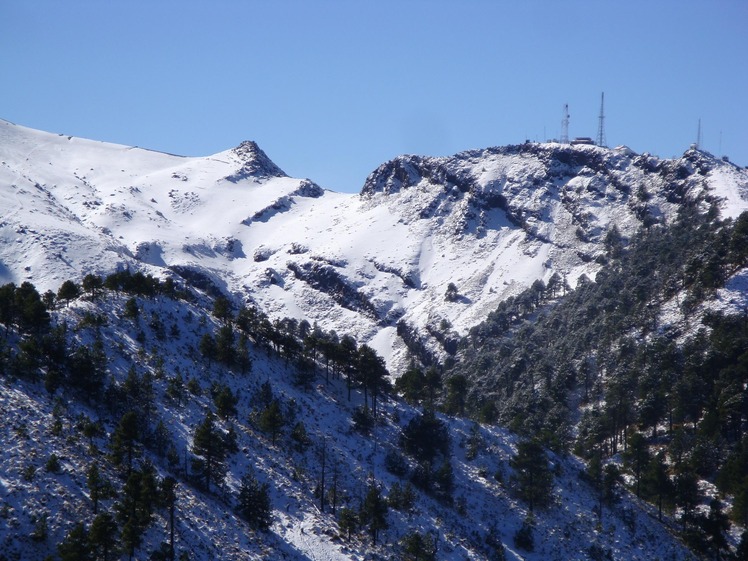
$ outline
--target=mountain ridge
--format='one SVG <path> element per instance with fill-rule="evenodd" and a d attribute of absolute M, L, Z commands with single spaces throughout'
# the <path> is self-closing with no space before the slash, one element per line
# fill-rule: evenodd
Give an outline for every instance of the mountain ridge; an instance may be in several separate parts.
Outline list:
<path fill-rule="evenodd" d="M 239 301 L 249 299 L 269 313 L 306 319 L 350 334 L 375 347 L 395 370 L 405 367 L 410 351 L 396 330 L 400 320 L 416 329 L 431 351 L 444 358 L 442 346 L 430 335 L 446 319 L 457 334 L 464 334 L 508 296 L 515 295 L 534 282 L 560 273 L 573 285 L 582 274 L 594 278 L 605 237 L 614 224 L 625 239 L 641 227 L 671 219 L 680 204 L 707 204 L 711 198 L 724 197 L 723 212 L 733 216 L 748 206 L 746 171 L 701 152 L 690 150 L 677 160 L 663 160 L 622 147 L 616 149 L 532 143 L 467 151 L 448 157 L 401 156 L 379 166 L 366 180 L 359 196 L 328 192 L 307 179 L 288 178 L 254 142 L 203 158 L 180 157 L 39 132 L 5 123 L 0 128 L 1 179 L 4 192 L 1 258 L 3 281 L 31 280 L 42 289 L 54 288 L 75 270 L 82 276 L 135 266 L 161 276 L 184 270 L 222 279 L 220 288 Z M 324 291 L 325 284 L 297 274 L 324 260 L 336 273 L 340 289 L 368 303 L 365 315 L 342 305 L 337 293 Z M 457 288 L 460 298 L 444 299 L 449 283 Z"/>

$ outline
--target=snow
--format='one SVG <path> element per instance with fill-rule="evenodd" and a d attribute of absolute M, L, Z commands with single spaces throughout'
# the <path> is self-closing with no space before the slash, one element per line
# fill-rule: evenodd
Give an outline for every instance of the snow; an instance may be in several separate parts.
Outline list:
<path fill-rule="evenodd" d="M 727 280 L 724 287 L 717 290 L 714 297 L 705 303 L 703 307 L 705 311 L 715 311 L 727 315 L 744 315 L 748 313 L 748 268 L 743 268 L 737 272 Z"/>
<path fill-rule="evenodd" d="M 536 155 L 491 150 L 429 161 L 475 179 L 473 193 L 422 176 L 408 187 L 350 195 L 324 191 L 317 197 L 300 194 L 305 180 L 276 176 L 256 176 L 230 181 L 246 164 L 247 151 L 229 150 L 211 157 L 188 158 L 35 131 L 0 120 L 0 282 L 31 280 L 40 291 L 57 289 L 64 280 L 131 266 L 162 276 L 174 265 L 194 267 L 209 275 L 239 301 L 252 300 L 273 316 L 302 317 L 341 334 L 350 333 L 388 358 L 389 366 L 402 366 L 409 355 L 396 334 L 396 318 L 418 327 L 437 326 L 445 318 L 461 333 L 482 319 L 499 301 L 556 272 L 593 276 L 599 266 L 578 253 L 594 256 L 609 225 L 616 224 L 625 236 L 640 226 L 627 198 L 591 169 L 554 179 L 552 186 L 534 184 L 546 175 L 547 152 L 559 146 L 536 146 Z M 135 357 L 139 370 L 156 372 L 161 357 L 165 374 L 198 379 L 204 392 L 180 406 L 160 398 L 157 413 L 169 429 L 181 459 L 189 449 L 193 429 L 211 406 L 207 390 L 212 382 L 227 384 L 240 396 L 237 430 L 240 453 L 231 457 L 225 490 L 209 495 L 182 484 L 178 488 L 177 548 L 190 551 L 194 559 L 273 559 L 358 560 L 393 556 L 394 545 L 410 529 L 437 533 L 440 560 L 482 559 L 485 534 L 494 527 L 512 560 L 577 559 L 597 545 L 614 559 L 689 559 L 693 557 L 656 520 L 652 509 L 625 494 L 619 504 L 604 511 L 601 525 L 593 513 L 596 495 L 579 476 L 585 465 L 573 457 L 551 456 L 556 473 L 553 507 L 536 513 L 535 552 L 517 550 L 512 538 L 529 511 L 512 493 L 509 462 L 516 449 L 516 437 L 500 427 L 480 427 L 483 444 L 477 459 L 467 460 L 464 447 L 472 426 L 468 421 L 443 417 L 452 436 L 456 497 L 467 506 L 463 513 L 420 492 L 413 513 L 391 512 L 383 546 L 373 549 L 362 536 L 348 544 L 339 537 L 333 514 L 320 511 L 312 492 L 320 471 L 314 446 L 304 454 L 290 449 L 287 438 L 275 446 L 248 421 L 254 394 L 266 379 L 286 404 L 293 401 L 316 447 L 325 441 L 340 467 L 341 484 L 355 507 L 370 474 L 387 490 L 399 479 L 384 469 L 385 454 L 396 447 L 401 429 L 418 411 L 394 399 L 382 404 L 382 417 L 370 436 L 363 437 L 351 430 L 351 412 L 364 401 L 357 391 L 349 403 L 343 380 L 326 383 L 320 371 L 312 391 L 295 388 L 284 361 L 253 345 L 253 371 L 247 377 L 205 364 L 193 352 L 212 319 L 199 322 L 210 302 L 183 303 L 160 299 L 140 301 L 143 318 L 157 312 L 168 328 L 177 324 L 180 336 L 163 342 L 149 335 L 143 349 L 135 340 L 146 322 L 123 319 L 124 295 L 112 295 L 99 305 L 107 320 L 101 329 L 111 376 L 121 381 Z M 92 456 L 88 446 L 68 424 L 58 436 L 51 432 L 55 402 L 37 382 L 0 380 L 0 409 L 13 415 L 0 415 L 0 550 L 41 558 L 90 507 L 83 476 Z M 292 275 L 287 263 L 324 263 L 362 292 L 383 315 L 376 318 L 346 307 Z M 273 524 L 268 534 L 252 532 L 233 512 L 231 495 L 249 468 L 272 486 Z M 666 215 L 672 210 L 653 180 L 632 164 L 633 153 L 578 146 L 577 153 L 603 157 L 628 183 L 644 182 L 652 192 L 651 206 Z M 732 213 L 745 206 L 745 173 L 718 169 L 710 179 Z M 475 201 L 492 193 L 502 193 L 511 209 L 526 217 L 520 227 L 501 209 Z M 36 544 L 30 539 L 35 515 L 50 514 L 48 542 Z M 91 306 L 80 299 L 58 315 L 75 326 Z M 98 408 L 64 401 L 68 417 L 100 418 Z M 163 513 L 158 514 L 145 543 L 154 548 L 166 535 Z M 746 292 L 744 271 L 727 286 L 724 299 Z M 46 473 L 42 467 L 52 452 L 63 458 L 61 474 Z M 460 298 L 448 302 L 444 297 L 448 283 L 455 282 Z M 155 393 L 163 397 L 167 379 L 155 378 Z M 162 476 L 170 469 L 163 458 L 152 456 Z M 574 231 L 581 223 L 592 241 L 582 242 Z M 37 470 L 30 480 L 22 476 L 29 465 Z M 97 438 L 96 448 L 106 450 L 107 438 Z M 114 420 L 105 418 L 107 433 L 114 429 Z M 274 282 L 268 281 L 267 269 L 275 270 Z"/>
<path fill-rule="evenodd" d="M 0 282 L 32 281 L 40 290 L 56 290 L 64 280 L 135 266 L 162 277 L 174 266 L 194 268 L 208 274 L 239 301 L 252 301 L 272 316 L 304 318 L 377 347 L 395 376 L 407 365 L 407 351 L 393 329 L 400 319 L 422 332 L 445 317 L 460 335 L 487 316 L 501 300 L 518 293 L 537 279 L 547 280 L 555 273 L 564 274 L 572 284 L 583 274 L 594 279 L 602 240 L 613 223 L 628 238 L 640 227 L 640 203 L 617 185 L 642 185 L 650 197 L 645 206 L 653 216 L 672 217 L 677 206 L 667 200 L 662 176 L 645 171 L 631 150 L 533 143 L 518 149 L 491 149 L 463 153 L 450 158 L 401 157 L 373 172 L 360 196 L 311 188 L 308 180 L 287 177 L 251 142 L 209 157 L 185 157 L 42 132 L 0 121 Z M 722 212 L 731 217 L 748 208 L 748 172 L 714 158 L 704 184 L 691 180 L 693 193 L 706 189 L 722 199 Z M 340 278 L 372 302 L 377 317 L 349 307 L 294 276 L 288 264 L 328 263 Z M 447 284 L 456 284 L 460 297 L 455 303 L 444 300 Z M 515 217 L 487 200 L 500 195 Z M 445 357 L 437 342 L 425 338 L 432 352 Z M 560 164 L 553 154 L 559 154 L 580 164 Z M 652 166 L 662 162 L 649 156 L 641 156 Z M 393 168 L 407 169 L 407 179 Z M 254 176 L 244 172 L 259 167 Z"/>
<path fill-rule="evenodd" d="M 556 475 L 552 508 L 535 512 L 535 552 L 516 549 L 512 537 L 528 514 L 527 506 L 516 499 L 511 491 L 509 462 L 516 450 L 516 437 L 500 427 L 480 427 L 483 443 L 475 460 L 465 458 L 465 443 L 474 425 L 469 421 L 441 416 L 451 433 L 456 501 L 465 503 L 465 512 L 418 492 L 412 513 L 389 510 L 389 529 L 382 532 L 381 545 L 373 549 L 364 533 L 347 542 L 340 536 L 329 505 L 323 514 L 312 491 L 319 477 L 319 447 L 324 441 L 328 451 L 328 489 L 333 465 L 337 465 L 343 504 L 356 508 L 372 476 L 383 487 L 384 495 L 399 478 L 386 471 L 383 457 L 396 446 L 401 428 L 419 412 L 396 399 L 383 401 L 380 420 L 369 437 L 351 430 L 351 412 L 364 401 L 357 390 L 349 403 L 343 379 L 326 384 L 321 370 L 314 388 L 306 392 L 293 385 L 284 360 L 252 345 L 253 372 L 245 376 L 196 360 L 184 349 L 196 346 L 204 330 L 216 323 L 198 320 L 204 313 L 199 305 L 161 299 L 139 300 L 144 319 L 157 312 L 165 323 L 192 315 L 193 320 L 180 322 L 180 337 L 160 342 L 145 328 L 146 320 L 125 320 L 121 311 L 129 296 L 111 294 L 95 307 L 81 299 L 56 313 L 73 327 L 94 308 L 107 317 L 99 332 L 106 347 L 110 374 L 121 382 L 135 356 L 138 371 L 156 371 L 159 356 L 165 362 L 159 367 L 170 376 L 179 369 L 184 377 L 199 379 L 203 396 L 188 395 L 181 406 L 160 396 L 156 412 L 168 428 L 180 458 L 190 449 L 192 431 L 209 407 L 208 389 L 213 382 L 225 383 L 240 397 L 238 417 L 230 421 L 237 429 L 239 452 L 230 458 L 226 489 L 208 495 L 182 483 L 177 487 L 177 551 L 187 550 L 196 561 L 215 559 L 304 559 L 334 561 L 371 559 L 373 555 L 391 556 L 399 539 L 413 529 L 438 535 L 440 560 L 485 559 L 483 535 L 493 528 L 507 548 L 508 560 L 577 559 L 594 543 L 611 552 L 612 559 L 690 559 L 691 555 L 656 522 L 650 508 L 625 495 L 617 506 L 605 509 L 602 529 L 593 513 L 596 495 L 578 476 L 584 465 L 573 457 L 550 456 Z M 65 421 L 61 434 L 52 433 L 53 411 L 56 401 L 36 382 L 0 380 L 0 408 L 13 414 L 0 416 L 0 500 L 5 524 L 0 524 L 0 552 L 21 552 L 24 558 L 41 558 L 69 532 L 71 521 L 89 516 L 91 507 L 84 476 L 90 461 L 107 450 L 108 437 L 94 439 L 94 449 Z M 255 392 L 266 379 L 285 405 L 295 401 L 296 418 L 304 423 L 313 443 L 304 454 L 291 450 L 287 435 L 274 444 L 247 421 Z M 241 477 L 250 469 L 270 485 L 274 520 L 268 534 L 251 530 L 233 514 L 232 503 Z M 165 513 L 158 510 L 140 551 L 147 552 L 166 539 Z M 99 418 L 99 409 L 64 399 L 65 418 Z M 48 515 L 48 539 L 39 542 L 29 538 L 37 518 Z M 62 473 L 46 473 L 43 466 L 53 452 L 61 458 Z M 121 478 L 104 460 L 100 462 L 103 475 L 119 486 Z M 169 471 L 164 458 L 147 453 L 163 476 Z M 154 378 L 155 395 L 163 396 L 168 378 Z M 141 328 L 148 332 L 142 352 L 134 337 Z M 107 433 L 111 433 L 117 420 L 104 418 Z M 29 464 L 37 469 L 29 480 L 22 475 Z M 100 508 L 110 510 L 115 499 L 104 499 Z M 93 334 L 78 330 L 83 342 Z M 502 483 L 493 477 L 502 472 Z"/>

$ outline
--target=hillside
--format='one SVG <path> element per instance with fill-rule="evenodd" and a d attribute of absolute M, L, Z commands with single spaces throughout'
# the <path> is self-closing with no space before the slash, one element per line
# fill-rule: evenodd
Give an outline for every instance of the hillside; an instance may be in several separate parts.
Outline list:
<path fill-rule="evenodd" d="M 654 520 L 651 509 L 623 493 L 619 501 L 595 515 L 596 493 L 583 476 L 584 465 L 573 457 L 550 453 L 547 459 L 552 481 L 550 504 L 531 515 L 512 466 L 520 442 L 506 430 L 440 415 L 433 426 L 439 436 L 431 456 L 435 470 L 424 480 L 424 440 L 415 452 L 402 441 L 422 412 L 396 399 L 381 397 L 375 420 L 370 412 L 361 417 L 365 396 L 359 387 L 348 400 L 344 376 L 332 374 L 327 381 L 321 354 L 313 379 L 299 380 L 300 357 L 289 359 L 289 340 L 275 352 L 273 336 L 263 342 L 254 323 L 244 323 L 241 312 L 231 324 L 236 346 L 247 345 L 252 365 L 202 353 L 205 334 L 215 334 L 216 342 L 227 325 L 225 311 L 216 317 L 207 298 L 156 284 L 155 293 L 126 284 L 119 292 L 104 288 L 58 304 L 35 352 L 35 335 L 24 335 L 23 318 L 7 321 L 0 385 L 2 451 L 0 455 L 1 490 L 0 554 L 5 559 L 44 559 L 62 543 L 72 544 L 76 521 L 90 531 L 98 514 L 112 513 L 118 524 L 108 537 L 112 558 L 126 558 L 130 542 L 137 559 L 145 559 L 169 540 L 168 506 L 157 498 L 135 543 L 124 529 L 133 523 L 125 506 L 133 475 L 152 474 L 157 488 L 167 476 L 175 478 L 175 549 L 179 559 L 383 559 L 406 555 L 409 540 L 422 540 L 419 550 L 428 554 L 434 539 L 438 559 L 562 559 L 601 555 L 614 559 L 651 559 L 653 548 L 661 559 L 688 559 L 690 554 Z M 196 446 L 198 430 L 210 409 L 217 413 L 212 441 L 234 440 L 225 462 L 225 479 L 217 468 L 212 485 L 206 485 Z M 242 479 L 247 473 L 268 486 L 270 512 L 267 532 L 236 512 Z M 342 512 L 359 513 L 372 488 L 388 499 L 383 526 L 373 546 L 365 517 L 355 524 L 349 541 Z M 117 451 L 127 413 L 137 412 L 132 464 Z M 274 403 L 279 405 L 281 424 L 275 429 L 265 421 Z M 529 520 L 532 548 L 515 537 Z M 92 464 L 106 487 L 92 486 L 90 472 Z M 319 494 L 321 484 L 327 491 L 323 508 Z M 300 345 L 306 358 L 311 348 Z"/>
<path fill-rule="evenodd" d="M 15 559 L 414 559 L 671 559 L 714 558 L 744 554 L 748 415 L 745 309 L 748 304 L 748 171 L 696 149 L 670 161 L 620 148 L 533 143 L 465 152 L 449 157 L 400 156 L 374 170 L 357 196 L 327 191 L 308 179 L 289 178 L 253 141 L 209 157 L 189 158 L 41 132 L 0 121 L 0 403 L 0 561 Z"/>

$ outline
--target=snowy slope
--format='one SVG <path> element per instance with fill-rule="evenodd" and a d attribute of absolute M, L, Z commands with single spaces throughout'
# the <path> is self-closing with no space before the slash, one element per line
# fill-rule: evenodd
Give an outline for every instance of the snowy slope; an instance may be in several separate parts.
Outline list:
<path fill-rule="evenodd" d="M 698 151 L 689 151 L 679 160 L 662 160 L 628 150 L 554 144 L 530 144 L 462 153 L 448 158 L 402 156 L 377 168 L 368 178 L 360 196 L 325 191 L 309 180 L 288 178 L 253 142 L 209 157 L 190 158 L 46 133 L 0 121 L 0 282 L 31 280 L 40 290 L 56 290 L 64 280 L 136 265 L 161 276 L 173 271 L 232 294 L 240 301 L 253 301 L 273 317 L 293 316 L 354 336 L 380 352 L 396 374 L 407 361 L 408 350 L 397 332 L 399 327 L 414 328 L 432 354 L 445 357 L 434 335 L 461 334 L 484 318 L 502 299 L 558 272 L 572 285 L 581 274 L 594 275 L 606 233 L 615 224 L 625 238 L 647 221 L 669 220 L 682 202 L 719 196 L 725 214 L 735 216 L 748 207 L 748 172 Z M 450 282 L 456 286 L 459 297 L 448 300 L 444 295 Z"/>
<path fill-rule="evenodd" d="M 384 467 L 387 453 L 396 450 L 400 431 L 419 411 L 394 399 L 383 403 L 380 421 L 368 437 L 351 430 L 352 409 L 362 404 L 363 396 L 357 390 L 348 402 L 343 379 L 326 383 L 321 371 L 312 390 L 303 391 L 291 383 L 292 374 L 284 360 L 255 345 L 251 350 L 255 365 L 248 376 L 196 359 L 191 352 L 204 332 L 217 326 L 200 305 L 160 298 L 139 300 L 141 319 L 124 319 L 123 309 L 129 296 L 110 294 L 94 304 L 80 299 L 54 313 L 56 323 L 67 322 L 84 344 L 97 332 L 105 344 L 110 377 L 122 384 L 130 367 L 154 374 L 155 418 L 163 421 L 180 462 L 171 466 L 162 452 L 143 452 L 162 476 L 173 474 L 177 479 L 176 551 L 189 553 L 193 561 L 277 559 L 331 561 L 398 558 L 398 542 L 411 531 L 438 537 L 438 560 L 453 561 L 491 559 L 488 534 L 501 541 L 509 561 L 528 561 L 607 558 L 617 560 L 690 560 L 694 556 L 658 522 L 652 508 L 623 493 L 620 503 L 604 508 L 602 524 L 595 513 L 596 493 L 580 475 L 585 466 L 576 458 L 550 455 L 554 472 L 553 505 L 534 513 L 534 551 L 519 549 L 513 537 L 529 513 L 527 505 L 516 497 L 511 481 L 510 460 L 516 452 L 516 437 L 501 427 L 478 427 L 481 444 L 476 458 L 468 458 L 466 442 L 475 428 L 470 421 L 444 417 L 452 443 L 452 463 L 455 479 L 454 504 L 439 501 L 418 490 L 410 513 L 390 509 L 378 546 L 374 548 L 363 530 L 346 542 L 329 507 L 323 513 L 313 492 L 320 477 L 320 447 L 326 446 L 328 487 L 336 470 L 341 506 L 357 509 L 369 482 L 375 481 L 387 497 L 396 483 L 406 483 Z M 94 460 L 118 490 L 123 483 L 122 473 L 110 467 L 105 457 L 116 422 L 101 404 L 84 405 L 67 393 L 50 396 L 41 383 L 0 378 L 0 408 L 7 413 L 0 418 L 0 553 L 10 559 L 44 559 L 66 535 L 75 520 L 89 521 L 94 516 L 84 474 Z M 240 397 L 237 417 L 219 423 L 223 430 L 235 426 L 239 452 L 231 456 L 225 487 L 208 494 L 189 483 L 185 471 L 193 430 L 212 406 L 208 390 L 215 381 L 227 385 Z M 306 451 L 294 451 L 289 425 L 275 444 L 249 420 L 257 407 L 255 395 L 266 380 L 287 411 L 293 402 L 294 419 L 303 422 L 312 443 Z M 252 531 L 233 511 L 240 478 L 250 470 L 271 486 L 272 524 L 268 533 Z M 159 509 L 135 558 L 145 559 L 168 535 L 165 509 Z M 165 396 L 168 380 L 177 372 L 200 381 L 201 395 L 186 394 L 180 404 Z M 179 336 L 160 340 L 147 324 L 154 312 L 168 325 L 179 322 Z M 84 418 L 102 422 L 107 435 L 85 439 L 77 425 Z M 104 320 L 99 327 L 82 327 L 87 314 L 101 314 Z M 52 453 L 60 457 L 60 472 L 46 471 L 45 466 Z M 102 500 L 101 511 L 112 510 L 119 495 Z M 44 537 L 35 536 L 40 519 L 46 519 Z M 58 431 L 53 428 L 57 416 L 65 420 Z M 135 341 L 140 330 L 145 334 L 142 344 Z"/>

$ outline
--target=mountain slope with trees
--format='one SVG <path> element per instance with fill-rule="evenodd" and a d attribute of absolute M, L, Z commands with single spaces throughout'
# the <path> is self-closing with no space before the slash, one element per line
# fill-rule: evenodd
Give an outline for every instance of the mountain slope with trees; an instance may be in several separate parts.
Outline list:
<path fill-rule="evenodd" d="M 375 169 L 359 195 L 331 194 L 309 180 L 289 178 L 252 142 L 207 158 L 188 158 L 54 135 L 0 121 L 0 433 L 0 559 L 489 559 L 681 559 L 745 557 L 747 414 L 748 171 L 696 149 L 670 161 L 620 148 L 533 143 L 465 152 L 446 158 L 401 156 Z"/>
<path fill-rule="evenodd" d="M 504 424 L 557 450 L 572 450 L 590 462 L 592 477 L 603 489 L 603 467 L 624 472 L 634 494 L 657 504 L 660 519 L 664 509 L 677 515 L 682 535 L 697 552 L 716 557 L 729 552 L 728 513 L 738 534 L 745 528 L 746 464 L 744 460 L 748 431 L 748 303 L 745 292 L 728 290 L 745 277 L 748 265 L 748 212 L 735 219 L 720 220 L 715 207 L 705 212 L 697 205 L 683 207 L 677 221 L 671 226 L 652 226 L 628 240 L 620 238 L 610 244 L 605 266 L 592 281 L 583 281 L 563 296 L 556 285 L 539 283 L 518 297 L 506 301 L 462 341 L 458 359 L 446 374 L 447 379 L 464 379 L 466 409 L 476 418 Z"/>
<path fill-rule="evenodd" d="M 445 415 L 433 408 L 442 391 L 421 410 L 395 397 L 380 359 L 366 346 L 294 319 L 272 321 L 254 308 L 232 308 L 226 299 L 214 299 L 181 283 L 142 275 L 116 273 L 86 284 L 73 299 L 66 290 L 40 295 L 32 285 L 4 285 L 0 291 L 3 341 L 0 365 L 0 431 L 4 445 L 0 455 L 0 554 L 5 559 L 258 559 L 265 558 L 386 559 L 543 559 L 601 555 L 614 559 L 649 559 L 652 546 L 665 558 L 689 559 L 688 551 L 654 520 L 652 511 L 617 486 L 618 503 L 606 508 L 601 532 L 594 487 L 587 481 L 581 461 L 517 438 L 504 429 Z"/>

